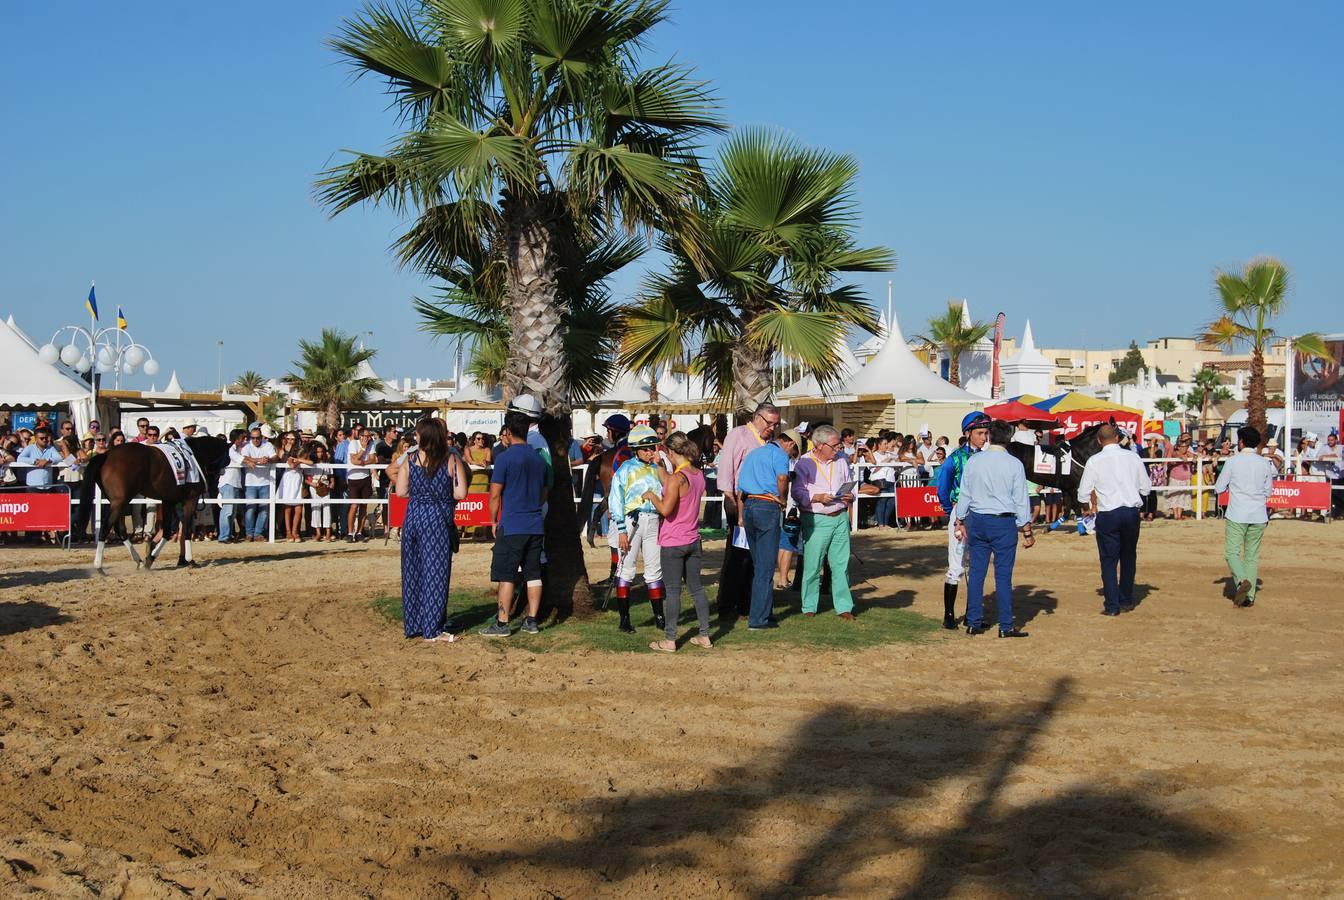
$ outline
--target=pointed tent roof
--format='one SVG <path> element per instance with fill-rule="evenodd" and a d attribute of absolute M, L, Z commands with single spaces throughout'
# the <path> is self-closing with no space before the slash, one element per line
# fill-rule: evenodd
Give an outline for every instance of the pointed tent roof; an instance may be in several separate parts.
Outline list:
<path fill-rule="evenodd" d="M 626 370 L 621 372 L 614 384 L 600 394 L 596 406 L 601 407 L 621 407 L 630 403 L 646 403 L 649 399 L 649 384 L 636 372 Z"/>
<path fill-rule="evenodd" d="M 174 369 L 171 374 L 170 381 L 163 393 L 170 395 L 180 396 L 183 392 L 177 374 Z"/>
<path fill-rule="evenodd" d="M 922 400 L 928 402 L 961 403 L 981 407 L 985 400 L 949 383 L 928 369 L 909 348 L 901 332 L 897 316 L 893 314 L 889 327 L 888 338 L 880 351 L 848 380 L 843 389 L 844 394 L 857 396 L 872 395 L 887 395 L 898 401 Z"/>
<path fill-rule="evenodd" d="M 450 406 L 457 404 L 471 404 L 483 406 L 497 406 L 502 408 L 504 404 L 502 388 L 497 385 L 493 388 L 488 388 L 476 381 L 464 375 L 462 387 L 454 392 L 448 402 Z"/>
<path fill-rule="evenodd" d="M 379 381 L 379 387 L 369 392 L 369 402 L 404 402 L 409 399 L 408 395 L 387 385 L 384 381 L 373 369 L 367 360 L 359 362 L 354 378 L 371 378 Z"/>
<path fill-rule="evenodd" d="M 777 393 L 780 398 L 794 397 L 816 397 L 824 395 L 815 373 L 809 372 Z M 842 358 L 837 380 L 838 385 L 845 385 L 863 366 L 842 336 L 837 342 L 836 349 Z M 885 313 L 883 319 L 885 327 Z"/>
<path fill-rule="evenodd" d="M 16 328 L 11 315 L 9 321 L 0 326 L 0 406 L 49 406 L 89 398 L 89 386 L 70 376 L 61 368 L 44 364 L 38 358 L 37 350 L 29 339 Z"/>
<path fill-rule="evenodd" d="M 887 319 L 886 311 L 881 311 L 879 317 L 879 327 L 877 332 L 861 343 L 857 349 L 857 354 L 866 357 L 870 357 L 878 352 L 886 342 L 890 328 Z"/>
<path fill-rule="evenodd" d="M 1021 366 L 1046 366 L 1053 369 L 1053 364 L 1044 357 L 1035 346 L 1030 320 L 1026 320 L 1020 350 L 1006 361 L 1004 365 Z"/>

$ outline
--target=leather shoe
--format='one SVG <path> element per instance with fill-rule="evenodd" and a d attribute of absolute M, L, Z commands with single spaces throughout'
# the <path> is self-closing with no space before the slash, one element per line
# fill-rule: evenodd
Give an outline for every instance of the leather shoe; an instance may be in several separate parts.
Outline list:
<path fill-rule="evenodd" d="M 1238 605 L 1246 605 L 1245 602 L 1247 600 L 1252 587 L 1250 580 L 1242 580 L 1237 586 L 1234 601 Z"/>
<path fill-rule="evenodd" d="M 1103 610 L 1101 614 L 1108 617 L 1118 617 L 1121 613 L 1118 611 Z"/>
<path fill-rule="evenodd" d="M 618 627 L 621 632 L 628 633 L 634 633 L 636 630 L 628 617 L 623 616 L 620 620 Z"/>
<path fill-rule="evenodd" d="M 816 616 L 816 612 L 807 612 L 803 615 L 808 618 L 812 618 Z"/>
<path fill-rule="evenodd" d="M 850 621 L 854 621 L 855 617 L 851 612 L 838 613 L 838 617 L 843 620 Z"/>
<path fill-rule="evenodd" d="M 1028 632 L 1023 631 L 1016 627 L 1008 630 L 1000 629 L 998 632 L 998 637 L 1003 638 L 1025 638 L 1029 636 Z"/>
<path fill-rule="evenodd" d="M 1250 608 L 1254 606 L 1254 600 L 1250 599 L 1246 599 L 1239 604 L 1240 608 Z"/>
<path fill-rule="evenodd" d="M 979 626 L 967 624 L 966 629 L 966 633 L 973 636 L 983 634 L 988 630 L 983 626 Z"/>

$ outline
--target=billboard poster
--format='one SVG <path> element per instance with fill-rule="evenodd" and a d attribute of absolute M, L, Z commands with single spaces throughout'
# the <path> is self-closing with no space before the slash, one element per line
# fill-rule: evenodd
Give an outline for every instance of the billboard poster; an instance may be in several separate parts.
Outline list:
<path fill-rule="evenodd" d="M 1333 412 L 1339 410 L 1344 403 L 1344 374 L 1339 361 L 1344 358 L 1344 334 L 1325 335 L 1326 345 L 1334 359 L 1333 361 L 1309 358 L 1301 354 L 1294 354 L 1294 387 L 1295 411 L 1310 412 Z"/>

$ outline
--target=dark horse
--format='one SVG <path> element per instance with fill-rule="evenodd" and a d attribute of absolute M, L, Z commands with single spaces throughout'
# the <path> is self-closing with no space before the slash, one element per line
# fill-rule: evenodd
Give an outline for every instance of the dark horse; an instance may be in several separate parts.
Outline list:
<path fill-rule="evenodd" d="M 1043 452 L 1056 458 L 1057 473 L 1065 456 L 1071 457 L 1072 463 L 1069 474 L 1038 474 L 1033 471 L 1036 446 L 1014 442 L 1008 445 L 1009 452 L 1023 464 L 1027 479 L 1041 486 L 1060 490 L 1064 497 L 1064 513 L 1081 511 L 1081 504 L 1078 491 L 1086 461 L 1102 449 L 1096 434 L 1103 425 L 1097 424 L 1088 427 L 1073 439 L 1064 440 L 1048 445 L 1040 445 Z M 1122 432 L 1122 446 L 1128 448 L 1132 443 L 1130 438 Z"/>
<path fill-rule="evenodd" d="M 227 460 L 227 442 L 212 436 L 186 438 L 187 444 L 201 466 L 205 477 L 202 481 L 179 486 L 171 466 L 164 454 L 150 446 L 137 443 L 121 444 L 94 458 L 87 467 L 81 488 L 81 503 L 91 509 L 95 485 L 100 488 L 109 505 L 97 537 L 95 567 L 102 575 L 105 544 L 110 531 L 115 528 L 138 568 L 151 566 L 168 539 L 167 533 L 157 546 L 147 549 L 147 557 L 143 563 L 134 546 L 125 533 L 122 520 L 130 501 L 138 495 L 157 500 L 169 508 L 181 502 L 183 509 L 179 541 L 179 567 L 196 567 L 192 558 L 190 534 L 198 504 L 218 477 L 220 458 Z"/>
<path fill-rule="evenodd" d="M 595 461 L 587 466 L 582 484 L 578 515 L 581 522 L 585 523 L 587 540 L 590 546 L 595 546 L 596 524 L 606 512 L 612 477 L 612 465 L 616 452 L 614 448 L 605 450 Z M 700 425 L 686 434 L 699 449 L 702 461 L 712 458 L 715 433 L 712 425 Z M 600 478 L 603 498 L 597 509 L 597 515 L 593 515 L 592 498 Z"/>

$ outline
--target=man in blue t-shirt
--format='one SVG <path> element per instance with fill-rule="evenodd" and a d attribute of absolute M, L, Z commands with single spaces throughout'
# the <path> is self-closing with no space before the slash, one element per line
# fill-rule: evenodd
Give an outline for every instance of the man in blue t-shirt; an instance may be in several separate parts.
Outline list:
<path fill-rule="evenodd" d="M 503 436 L 505 448 L 495 461 L 490 481 L 489 507 L 494 526 L 495 541 L 492 555 L 491 578 L 497 585 L 497 619 L 481 632 L 490 637 L 510 635 L 509 619 L 514 601 L 514 579 L 521 567 L 527 591 L 527 611 L 521 628 L 525 633 L 538 633 L 537 619 L 542 595 L 541 557 L 544 528 L 543 508 L 548 494 L 548 465 L 528 443 L 528 418 L 520 412 L 506 412 Z"/>
<path fill-rule="evenodd" d="M 749 631 L 759 631 L 779 627 L 772 614 L 775 568 L 781 528 L 781 518 L 789 496 L 790 459 L 796 444 L 793 435 L 785 433 L 747 453 L 737 474 L 736 493 L 742 521 L 753 562 L 753 575 L 748 624 Z"/>

